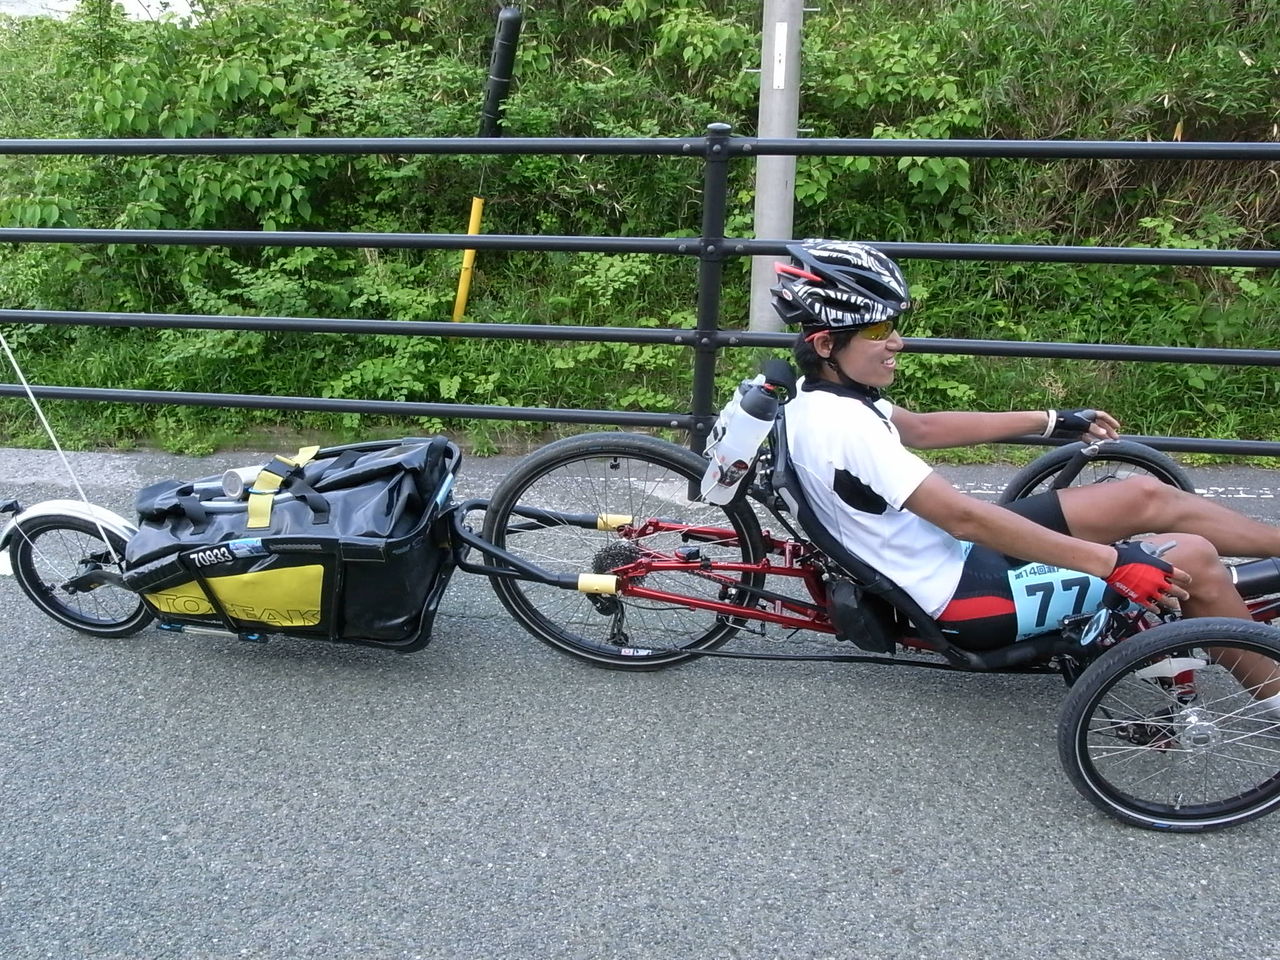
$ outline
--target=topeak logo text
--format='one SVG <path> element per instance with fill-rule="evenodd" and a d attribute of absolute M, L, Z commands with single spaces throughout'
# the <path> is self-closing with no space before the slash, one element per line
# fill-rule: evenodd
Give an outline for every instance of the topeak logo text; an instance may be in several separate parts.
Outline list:
<path fill-rule="evenodd" d="M 297 627 L 314 626 L 320 623 L 322 613 L 317 608 L 266 607 L 224 600 L 220 603 L 226 614 L 234 620 L 260 623 L 278 627 Z M 163 614 L 170 614 L 182 617 L 208 617 L 216 614 L 208 599 L 196 596 L 166 593 L 147 594 L 147 598 Z"/>

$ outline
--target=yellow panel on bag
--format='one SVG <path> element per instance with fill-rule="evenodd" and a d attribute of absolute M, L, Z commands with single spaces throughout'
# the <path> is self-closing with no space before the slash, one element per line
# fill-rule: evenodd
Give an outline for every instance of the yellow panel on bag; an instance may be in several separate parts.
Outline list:
<path fill-rule="evenodd" d="M 319 624 L 325 567 L 318 565 L 273 569 L 230 576 L 206 578 L 210 588 L 231 619 L 266 624 L 278 627 L 305 627 Z M 210 616 L 215 610 L 198 583 L 191 582 L 144 596 L 161 612 L 182 616 Z"/>
<path fill-rule="evenodd" d="M 204 591 L 194 582 L 188 582 L 162 591 L 142 594 L 146 600 L 161 612 L 181 616 L 205 616 L 212 615 L 214 611 Z"/>

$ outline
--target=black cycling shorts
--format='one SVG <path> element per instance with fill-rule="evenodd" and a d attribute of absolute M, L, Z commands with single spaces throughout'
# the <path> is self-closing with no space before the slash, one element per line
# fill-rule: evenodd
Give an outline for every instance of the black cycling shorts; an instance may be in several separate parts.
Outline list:
<path fill-rule="evenodd" d="M 1008 645 L 1019 639 L 1056 628 L 1062 616 L 1089 611 L 1099 603 L 1105 584 L 1100 580 L 1080 573 L 1012 557 L 974 543 L 966 559 L 955 593 L 936 621 L 950 641 L 968 650 L 988 650 Z M 1005 505 L 1010 510 L 1042 526 L 1066 535 L 1070 533 L 1055 490 Z"/>

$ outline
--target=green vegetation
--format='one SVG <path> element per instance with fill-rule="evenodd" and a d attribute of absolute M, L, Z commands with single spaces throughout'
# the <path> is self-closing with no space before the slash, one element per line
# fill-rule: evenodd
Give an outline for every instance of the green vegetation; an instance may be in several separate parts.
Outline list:
<path fill-rule="evenodd" d="M 866 0 L 807 15 L 802 123 L 814 136 L 1275 140 L 1280 119 L 1280 9 L 1256 0 L 1065 0 L 1054 4 L 990 0 Z M 425 0 L 207 0 L 191 19 L 130 23 L 106 0 L 84 0 L 71 20 L 0 20 L 0 137 L 472 136 L 477 128 L 495 5 Z M 485 232 L 686 236 L 699 230 L 700 165 L 689 160 L 630 157 L 8 157 L 0 161 L 0 225 L 461 233 L 473 193 L 486 196 Z M 689 409 L 690 362 L 684 349 L 608 344 L 535 345 L 456 340 L 11 325 L 4 328 L 34 382 L 63 385 L 620 409 Z M 816 158 L 799 163 L 796 235 L 888 240 L 1265 248 L 1280 247 L 1277 164 Z M 685 136 L 721 119 L 750 135 L 754 121 L 760 4 L 730 0 L 622 0 L 605 4 L 531 0 L 526 13 L 506 131 L 517 136 Z M 457 252 L 45 245 L 11 246 L 0 260 L 0 306 L 20 308 L 445 320 L 452 309 L 459 259 Z M 917 261 L 905 265 L 921 304 L 908 335 L 1280 348 L 1280 288 L 1273 271 Z M 1275 439 L 1280 433 L 1280 402 L 1266 369 L 961 358 L 918 354 L 904 363 L 897 396 L 922 409 L 957 403 L 992 409 L 1092 403 L 1116 411 L 1134 433 Z M 486 322 L 692 326 L 696 264 L 672 257 L 480 252 L 467 319 Z M 359 436 L 407 428 L 367 418 L 194 408 L 48 403 L 61 437 L 72 445 L 151 443 L 197 452 L 279 428 Z M 730 235 L 751 235 L 752 168 L 734 164 Z M 0 443 L 42 443 L 24 403 L 4 401 Z M 725 325 L 746 324 L 747 264 L 726 268 Z M 483 449 L 512 437 L 510 425 L 427 421 L 410 430 L 463 430 Z M 755 360 L 732 350 L 721 363 L 726 390 Z"/>

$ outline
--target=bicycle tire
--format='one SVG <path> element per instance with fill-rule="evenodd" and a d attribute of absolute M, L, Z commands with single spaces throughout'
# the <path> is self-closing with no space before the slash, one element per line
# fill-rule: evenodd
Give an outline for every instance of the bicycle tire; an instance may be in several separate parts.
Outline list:
<path fill-rule="evenodd" d="M 690 481 L 699 482 L 707 462 L 690 450 L 645 435 L 606 432 L 558 440 L 525 459 L 497 487 L 486 511 L 482 535 L 493 544 L 556 573 L 608 572 L 653 551 L 670 556 L 674 549 L 693 543 L 672 532 L 626 540 L 614 530 L 590 530 L 562 523 L 531 523 L 515 511 L 526 506 L 582 515 L 625 514 L 642 521 L 657 517 L 692 525 L 731 528 L 736 535 L 732 543 L 696 543 L 702 558 L 754 563 L 764 555 L 758 519 L 745 502 L 721 506 L 688 499 Z M 525 580 L 491 577 L 492 586 L 506 610 L 530 633 L 557 650 L 599 666 L 629 670 L 655 669 L 683 662 L 725 643 L 739 630 L 742 620 L 709 611 L 620 595 L 607 600 Z M 645 576 L 644 586 L 746 606 L 754 602 L 746 592 L 732 590 L 732 584 L 761 585 L 765 576 L 756 572 L 732 574 L 729 587 L 703 573 L 657 572 Z"/>
<path fill-rule="evenodd" d="M 1180 465 L 1163 453 L 1143 444 L 1132 441 L 1119 440 L 1102 443 L 1097 454 L 1083 463 L 1075 475 L 1069 478 L 1066 486 L 1079 486 L 1114 481 L 1133 476 L 1149 476 L 1188 492 L 1195 492 L 1194 484 Z M 1063 470 L 1071 465 L 1077 452 L 1085 446 L 1082 441 L 1053 449 L 1037 458 L 1017 472 L 1005 487 L 998 502 L 1004 504 L 1047 491 L 1055 486 Z"/>
<path fill-rule="evenodd" d="M 122 587 L 106 584 L 87 591 L 72 593 L 62 589 L 67 581 L 96 567 L 118 570 L 122 565 L 126 540 L 114 532 L 101 529 L 88 518 L 54 514 L 36 517 L 22 523 L 14 532 L 9 547 L 13 573 L 21 589 L 36 606 L 53 619 L 80 632 L 103 638 L 123 638 L 136 633 L 151 621 L 152 616 L 138 595 Z M 104 535 L 111 547 L 108 551 L 103 539 Z"/>
<path fill-rule="evenodd" d="M 1252 820 L 1280 807 L 1280 720 L 1262 712 L 1253 697 L 1217 658 L 1227 650 L 1248 652 L 1270 659 L 1280 677 L 1280 631 L 1265 625 L 1229 618 L 1196 618 L 1161 625 L 1117 644 L 1092 663 L 1074 684 L 1061 709 L 1058 731 L 1059 758 L 1069 779 L 1082 796 L 1109 815 L 1138 827 L 1176 832 L 1196 832 L 1218 829 Z"/>

